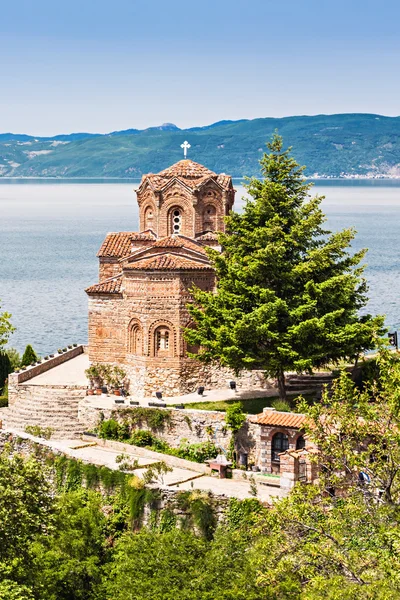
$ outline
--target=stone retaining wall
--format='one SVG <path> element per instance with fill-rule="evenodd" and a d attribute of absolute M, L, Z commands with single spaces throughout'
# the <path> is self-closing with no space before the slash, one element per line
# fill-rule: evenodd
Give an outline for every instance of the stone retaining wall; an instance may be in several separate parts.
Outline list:
<path fill-rule="evenodd" d="M 48 371 L 53 368 L 68 361 L 69 360 L 85 352 L 85 348 L 82 344 L 69 350 L 61 354 L 57 354 L 52 358 L 45 360 L 39 364 L 34 366 L 29 366 L 22 371 L 15 373 L 9 374 L 9 389 L 19 384 L 24 383 L 33 378 Z"/>
<path fill-rule="evenodd" d="M 166 422 L 163 428 L 158 430 L 151 430 L 144 421 L 133 429 L 142 429 L 150 431 L 173 447 L 178 447 L 183 438 L 191 444 L 211 441 L 218 447 L 225 451 L 229 448 L 231 433 L 225 426 L 225 412 L 167 408 L 157 410 L 167 410 L 170 416 L 170 421 Z M 86 429 L 92 429 L 98 425 L 102 413 L 105 419 L 114 418 L 120 422 L 124 420 L 124 414 L 129 414 L 129 408 L 118 406 L 112 409 L 102 409 L 94 406 L 85 398 L 79 404 L 79 420 Z M 239 450 L 248 453 L 248 461 L 259 465 L 260 455 L 259 439 L 260 433 L 260 426 L 250 421 L 250 415 L 237 436 L 237 445 Z M 154 410 L 148 407 L 149 411 Z"/>

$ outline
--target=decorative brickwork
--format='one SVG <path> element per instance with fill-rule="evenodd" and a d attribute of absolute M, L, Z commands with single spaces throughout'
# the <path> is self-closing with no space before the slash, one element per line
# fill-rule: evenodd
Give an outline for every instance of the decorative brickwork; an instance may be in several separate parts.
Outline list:
<path fill-rule="evenodd" d="M 224 231 L 224 217 L 232 208 L 235 191 L 230 177 L 224 174 L 219 175 L 192 161 L 183 160 L 158 174 L 144 176 L 137 192 L 140 215 L 140 232 L 109 233 L 99 251 L 99 282 L 86 289 L 89 299 L 89 361 L 122 365 L 128 373 L 130 392 L 138 396 L 151 395 L 160 389 L 166 397 L 194 391 L 200 383 L 213 381 L 215 387 L 224 387 L 227 377 L 232 376 L 228 370 L 206 369 L 195 360 L 188 358 L 186 342 L 183 337 L 183 328 L 191 324 L 187 306 L 191 299 L 190 291 L 193 285 L 211 292 L 215 286 L 215 275 L 204 248 L 208 243 L 215 247 L 218 243 L 215 231 Z"/>

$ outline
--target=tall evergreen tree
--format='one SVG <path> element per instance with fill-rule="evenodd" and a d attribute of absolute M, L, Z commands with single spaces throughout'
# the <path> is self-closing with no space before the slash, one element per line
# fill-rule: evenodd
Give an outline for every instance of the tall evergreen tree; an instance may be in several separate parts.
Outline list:
<path fill-rule="evenodd" d="M 383 317 L 360 316 L 359 312 L 367 302 L 367 287 L 360 264 L 367 250 L 351 254 L 349 247 L 355 235 L 354 229 L 350 228 L 333 234 L 323 229 L 325 218 L 320 206 L 323 197 L 309 197 L 311 185 L 304 180 L 302 167 L 290 156 L 291 149 L 283 150 L 282 138 L 276 134 L 268 145 L 270 152 L 260 160 L 263 180 L 251 179 L 247 185 L 249 197 L 241 214 L 233 213 L 226 219 L 226 232 L 218 237 L 224 252 L 207 250 L 217 274 L 217 294 L 194 289 L 194 303 L 188 307 L 198 329 L 187 329 L 185 335 L 190 344 L 200 345 L 199 359 L 205 362 L 215 360 L 238 371 L 245 368 L 261 368 L 269 375 L 277 378 L 281 398 L 286 398 L 285 371 L 307 372 L 342 358 L 354 360 L 364 351 L 374 347 L 379 336 L 383 334 Z"/>

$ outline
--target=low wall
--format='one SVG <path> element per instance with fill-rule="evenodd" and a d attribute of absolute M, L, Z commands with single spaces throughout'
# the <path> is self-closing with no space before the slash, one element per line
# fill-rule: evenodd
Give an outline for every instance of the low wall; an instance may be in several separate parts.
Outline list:
<path fill-rule="evenodd" d="M 164 427 L 157 430 L 152 429 L 146 424 L 145 420 L 132 426 L 132 429 L 142 429 L 150 431 L 173 447 L 179 447 L 181 440 L 185 439 L 191 444 L 210 441 L 224 451 L 228 450 L 232 433 L 225 426 L 225 412 L 168 408 L 159 410 L 169 411 L 169 422 L 165 422 Z M 93 406 L 90 401 L 85 398 L 79 404 L 79 420 L 86 429 L 91 429 L 97 426 L 102 415 L 107 419 L 114 418 L 120 422 L 128 420 L 130 411 L 134 414 L 134 407 L 130 408 L 117 406 L 111 409 L 104 409 Z M 259 439 L 260 435 L 260 426 L 250 421 L 252 417 L 248 416 L 247 420 L 236 436 L 237 446 L 240 451 L 247 452 L 249 461 L 259 465 L 260 455 Z M 148 408 L 150 412 L 154 408 Z"/>
<path fill-rule="evenodd" d="M 29 366 L 20 372 L 9 374 L 9 386 L 14 386 L 25 382 L 41 374 L 46 372 L 55 367 L 66 362 L 71 359 L 85 352 L 85 348 L 82 344 L 69 350 L 61 354 L 57 354 L 52 358 L 45 360 L 39 364 L 34 366 Z"/>
<path fill-rule="evenodd" d="M 146 459 L 150 459 L 164 462 L 168 465 L 175 468 L 180 468 L 190 470 L 198 473 L 209 474 L 211 471 L 209 467 L 205 464 L 190 461 L 173 456 L 163 454 L 149 450 L 148 449 L 112 440 L 107 440 L 96 438 L 95 440 L 97 445 L 103 447 L 112 449 L 123 453 L 132 454 Z M 82 435 L 82 439 L 89 442 L 95 439 L 91 436 Z"/>

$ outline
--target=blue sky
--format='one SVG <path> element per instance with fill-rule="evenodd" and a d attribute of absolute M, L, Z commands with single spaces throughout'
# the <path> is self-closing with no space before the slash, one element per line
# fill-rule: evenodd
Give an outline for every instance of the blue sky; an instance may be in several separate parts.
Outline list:
<path fill-rule="evenodd" d="M 143 128 L 169 121 L 183 127 L 208 124 L 219 120 L 302 114 L 349 112 L 370 112 L 391 115 L 400 115 L 400 43 L 399 38 L 400 2 L 392 0 L 280 0 L 202 0 L 198 2 L 178 0 L 161 1 L 157 0 L 0 0 L 0 132 L 9 131 L 42 135 L 76 131 L 104 132 L 134 127 Z"/>

